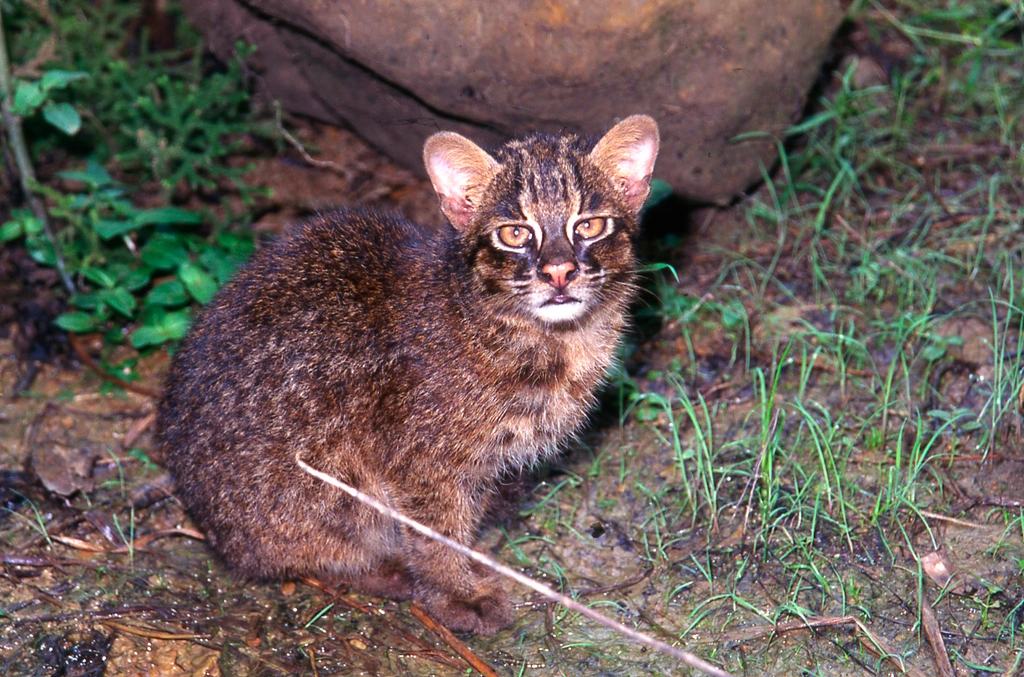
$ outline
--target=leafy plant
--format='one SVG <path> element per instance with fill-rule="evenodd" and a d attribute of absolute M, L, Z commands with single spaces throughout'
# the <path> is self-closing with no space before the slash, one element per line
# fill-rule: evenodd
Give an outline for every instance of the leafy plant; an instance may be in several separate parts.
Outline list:
<path fill-rule="evenodd" d="M 37 80 L 14 79 L 13 103 L 11 113 L 26 119 L 41 110 L 43 119 L 53 127 L 68 135 L 75 135 L 81 127 L 81 117 L 76 109 L 69 103 L 53 101 L 53 93 L 63 89 L 73 82 L 88 78 L 88 73 L 59 70 L 48 70 Z"/>
<path fill-rule="evenodd" d="M 56 173 L 61 182 L 27 182 L 32 194 L 46 199 L 50 218 L 59 226 L 48 234 L 37 210 L 13 209 L 10 220 L 0 226 L 0 242 L 23 240 L 29 255 L 40 264 L 59 267 L 76 290 L 69 298 L 70 310 L 57 317 L 56 324 L 73 333 L 104 331 L 109 342 L 122 342 L 128 335 L 135 348 L 153 346 L 182 339 L 189 326 L 193 303 L 206 304 L 254 246 L 249 234 L 228 232 L 221 224 L 208 229 L 213 217 L 171 204 L 181 185 L 193 190 L 221 188 L 227 180 L 247 202 L 257 190 L 240 178 L 248 168 L 228 165 L 226 156 L 237 152 L 252 121 L 240 60 L 218 71 L 203 62 L 203 51 L 196 35 L 185 31 L 179 51 L 157 52 L 150 50 L 144 35 L 136 46 L 125 43 L 140 9 L 132 4 L 73 1 L 56 5 L 35 23 L 29 16 L 33 8 L 20 5 L 8 30 L 17 32 L 14 53 L 24 61 L 48 64 L 36 78 L 14 80 L 12 113 L 21 118 L 37 116 L 66 135 L 81 132 L 73 146 L 39 128 L 30 137 L 30 148 L 37 153 L 58 147 L 64 154 L 87 155 L 83 169 Z M 137 205 L 125 180 L 158 181 L 163 204 L 144 208 Z M 117 165 L 119 181 L 103 166 L 105 162 Z M 240 44 L 242 56 L 250 51 Z"/>
<path fill-rule="evenodd" d="M 108 117 L 117 123 L 122 149 L 115 158 L 123 167 L 147 173 L 159 182 L 168 196 L 182 182 L 191 189 L 216 189 L 220 180 L 230 181 L 246 201 L 250 200 L 254 189 L 241 179 L 251 166 L 232 167 L 224 162 L 226 157 L 239 151 L 242 146 L 241 136 L 250 131 L 251 125 L 247 117 L 249 95 L 243 84 L 240 61 L 253 50 L 240 42 L 238 59 L 231 62 L 226 71 L 207 73 L 203 67 L 201 50 L 195 50 L 193 57 L 178 67 L 165 71 L 156 65 L 128 64 L 122 60 L 105 65 L 99 83 L 105 89 L 95 93 L 111 103 L 109 110 L 101 111 L 100 119 Z"/>
<path fill-rule="evenodd" d="M 80 333 L 115 327 L 107 338 L 116 342 L 123 336 L 123 325 L 134 321 L 141 324 L 131 335 L 132 344 L 139 348 L 181 339 L 187 330 L 191 316 L 186 306 L 194 301 L 206 304 L 233 273 L 235 266 L 252 250 L 252 239 L 224 232 L 209 241 L 192 231 L 203 221 L 200 214 L 171 206 L 140 210 L 127 198 L 127 188 L 113 179 L 102 166 L 90 161 L 83 171 L 61 172 L 59 177 L 82 184 L 82 191 L 66 193 L 41 185 L 40 192 L 50 199 L 52 215 L 67 225 L 58 234 L 58 242 L 68 268 L 84 291 L 73 295 L 69 304 L 77 309 L 58 316 L 56 323 L 65 330 Z M 0 227 L 0 233 L 11 233 L 7 240 L 24 233 L 26 247 L 34 260 L 49 267 L 56 264 L 53 246 L 43 235 L 35 219 L 28 211 L 18 210 L 13 220 Z"/>

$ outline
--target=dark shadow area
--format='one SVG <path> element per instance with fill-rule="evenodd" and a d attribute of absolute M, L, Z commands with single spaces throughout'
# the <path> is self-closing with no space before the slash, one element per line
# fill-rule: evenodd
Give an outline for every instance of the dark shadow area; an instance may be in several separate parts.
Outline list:
<path fill-rule="evenodd" d="M 698 229 L 699 225 L 694 215 L 701 206 L 673 193 L 645 211 L 642 217 L 641 232 L 637 245 L 637 257 L 640 262 L 641 272 L 638 282 L 640 288 L 632 312 L 633 323 L 625 340 L 632 345 L 642 345 L 654 337 L 661 328 L 661 320 L 656 313 L 644 312 L 659 300 L 654 290 L 655 276 L 673 274 L 667 269 L 661 272 L 651 271 L 651 267 L 660 264 L 676 266 L 691 248 L 695 238 L 699 236 Z"/>

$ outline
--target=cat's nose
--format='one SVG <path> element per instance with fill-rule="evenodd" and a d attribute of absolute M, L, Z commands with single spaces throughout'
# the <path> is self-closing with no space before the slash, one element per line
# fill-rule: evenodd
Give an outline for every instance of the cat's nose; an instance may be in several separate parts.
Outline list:
<path fill-rule="evenodd" d="M 577 268 L 573 262 L 569 261 L 556 264 L 547 264 L 541 267 L 541 274 L 546 277 L 549 283 L 557 289 L 562 290 L 575 275 Z"/>

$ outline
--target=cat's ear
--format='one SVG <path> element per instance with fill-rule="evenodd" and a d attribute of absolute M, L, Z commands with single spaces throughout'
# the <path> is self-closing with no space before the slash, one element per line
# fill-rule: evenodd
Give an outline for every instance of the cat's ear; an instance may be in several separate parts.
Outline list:
<path fill-rule="evenodd" d="M 649 194 L 651 177 L 659 146 L 659 136 L 656 122 L 651 117 L 644 115 L 633 115 L 621 121 L 605 134 L 590 153 L 590 159 L 602 170 L 612 178 L 623 192 L 629 207 L 635 212 L 639 212 Z"/>
<path fill-rule="evenodd" d="M 424 161 L 428 174 L 439 199 L 442 212 L 457 229 L 462 230 L 468 226 L 484 192 L 497 172 L 499 165 L 490 155 L 467 138 L 452 132 L 440 132 L 428 138 L 424 147 Z"/>

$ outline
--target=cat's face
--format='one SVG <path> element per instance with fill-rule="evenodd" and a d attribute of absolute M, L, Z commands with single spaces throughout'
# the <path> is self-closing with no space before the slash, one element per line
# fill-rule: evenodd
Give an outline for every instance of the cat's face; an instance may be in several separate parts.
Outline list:
<path fill-rule="evenodd" d="M 535 137 L 503 147 L 496 154 L 500 167 L 467 235 L 473 248 L 473 269 L 496 300 L 544 323 L 556 324 L 578 321 L 610 294 L 627 291 L 634 266 L 632 240 L 636 230 L 636 215 L 614 198 L 613 188 L 587 157 L 587 149 L 576 137 Z"/>
<path fill-rule="evenodd" d="M 482 283 L 491 303 L 507 312 L 520 314 L 548 326 L 573 326 L 606 301 L 619 303 L 629 297 L 634 266 L 632 241 L 637 229 L 637 214 L 646 194 L 657 145 L 657 131 L 651 118 L 633 116 L 614 128 L 597 145 L 575 136 L 534 136 L 508 143 L 490 156 L 458 135 L 437 135 L 427 142 L 427 167 L 441 198 L 442 209 L 462 235 L 473 272 Z M 431 143 L 440 137 L 443 144 Z"/>

